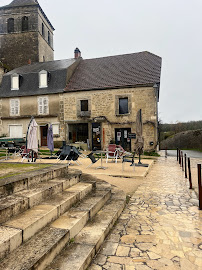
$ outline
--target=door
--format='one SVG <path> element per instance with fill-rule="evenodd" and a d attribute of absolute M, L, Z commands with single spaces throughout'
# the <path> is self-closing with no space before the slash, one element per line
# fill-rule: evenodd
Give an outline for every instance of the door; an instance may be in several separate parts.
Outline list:
<path fill-rule="evenodd" d="M 41 138 L 41 146 L 47 146 L 47 139 L 48 125 L 44 126 L 40 126 Z"/>
<path fill-rule="evenodd" d="M 23 134 L 22 125 L 10 125 L 9 128 L 9 137 L 12 138 L 22 138 L 23 136 Z"/>
<path fill-rule="evenodd" d="M 101 150 L 101 128 L 100 123 L 92 123 L 92 149 L 95 148 L 98 150 Z"/>
<path fill-rule="evenodd" d="M 128 134 L 131 133 L 131 128 L 122 128 L 118 129 L 115 129 L 115 140 L 117 145 L 121 145 L 124 149 L 124 150 L 129 151 L 131 151 L 131 139 L 128 138 Z"/>

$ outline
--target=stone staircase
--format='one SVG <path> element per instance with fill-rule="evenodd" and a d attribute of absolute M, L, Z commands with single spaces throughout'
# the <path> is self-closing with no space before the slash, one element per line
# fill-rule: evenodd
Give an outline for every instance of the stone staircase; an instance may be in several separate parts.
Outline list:
<path fill-rule="evenodd" d="M 23 270 L 36 269 L 57 270 L 72 269 L 76 270 L 87 269 L 88 266 L 121 213 L 125 205 L 125 196 L 123 192 L 103 181 L 97 179 L 89 175 L 83 174 L 77 170 L 68 170 L 67 166 L 61 165 L 55 165 L 48 168 L 14 177 L 0 180 L 0 270 Z"/>

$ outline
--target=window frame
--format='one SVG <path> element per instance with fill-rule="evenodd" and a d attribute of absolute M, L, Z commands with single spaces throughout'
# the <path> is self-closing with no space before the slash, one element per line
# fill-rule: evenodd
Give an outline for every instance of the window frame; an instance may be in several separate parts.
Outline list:
<path fill-rule="evenodd" d="M 48 86 L 48 72 L 45 70 L 41 70 L 39 73 L 39 88 L 47 88 Z M 43 84 L 42 86 L 42 76 L 45 75 L 46 75 L 46 84 Z"/>
<path fill-rule="evenodd" d="M 20 78 L 19 74 L 15 73 L 11 75 L 11 90 L 19 90 L 20 86 Z M 17 82 L 18 86 L 16 87 L 14 87 L 14 78 L 17 78 Z"/>
<path fill-rule="evenodd" d="M 7 21 L 7 32 L 10 33 L 14 33 L 15 27 L 15 23 L 14 18 L 8 18 Z M 11 23 L 12 21 L 12 25 Z"/>
<path fill-rule="evenodd" d="M 21 21 L 22 25 L 21 24 L 22 27 L 21 28 L 22 32 L 28 32 L 29 30 L 29 18 L 27 16 L 23 16 Z"/>
<path fill-rule="evenodd" d="M 20 99 L 12 98 L 14 99 L 10 99 L 10 116 L 19 116 L 20 114 Z M 11 104 L 14 102 L 15 102 L 15 104 Z M 17 101 L 17 105 L 16 107 L 16 103 Z M 17 111 L 16 113 L 16 109 L 17 107 Z M 13 113 L 12 111 L 13 109 Z"/>
<path fill-rule="evenodd" d="M 129 113 L 129 104 L 128 97 L 120 97 L 119 100 L 119 115 L 125 115 Z M 126 108 L 122 108 L 120 107 L 125 106 L 125 104 L 123 104 L 121 105 L 120 103 L 121 99 L 122 101 L 127 100 L 127 110 L 124 109 Z"/>
<path fill-rule="evenodd" d="M 42 36 L 45 37 L 45 29 L 43 21 L 42 24 Z"/>
<path fill-rule="evenodd" d="M 38 99 L 38 115 L 48 115 L 49 113 L 49 100 L 48 96 L 39 96 Z M 44 103 L 44 101 L 47 101 L 47 104 Z M 46 107 L 46 112 L 45 110 Z"/>
<path fill-rule="evenodd" d="M 88 112 L 89 110 L 89 101 L 86 99 L 82 99 L 81 101 L 80 99 L 80 104 L 81 112 Z M 83 110 L 82 107 L 84 107 L 87 106 L 87 110 Z M 82 103 L 87 103 L 83 105 L 82 104 Z"/>

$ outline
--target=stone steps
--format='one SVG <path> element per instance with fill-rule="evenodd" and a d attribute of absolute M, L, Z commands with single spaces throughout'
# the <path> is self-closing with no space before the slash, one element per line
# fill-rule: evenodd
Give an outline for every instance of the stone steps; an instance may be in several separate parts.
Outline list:
<path fill-rule="evenodd" d="M 52 221 L 56 220 L 58 217 L 66 211 L 74 204 L 79 200 L 83 199 L 88 193 L 92 191 L 92 184 L 83 183 L 79 183 L 74 186 L 74 189 L 70 188 L 65 190 L 62 194 L 56 195 L 52 198 L 45 201 L 40 205 L 34 207 L 16 216 L 0 226 L 0 231 L 2 235 L 4 232 L 4 241 L 0 243 L 0 248 L 1 252 L 0 257 L 1 258 L 29 239 L 48 224 Z M 15 241 L 15 246 L 11 245 L 12 241 Z M 12 229 L 19 230 L 15 232 Z"/>
<path fill-rule="evenodd" d="M 74 185 L 80 181 L 80 172 L 77 173 L 69 174 L 68 178 L 57 178 L 53 180 L 46 180 L 46 182 L 41 182 L 30 184 L 30 187 L 15 193 L 1 198 L 0 201 L 0 224 L 4 223 L 14 216 L 15 216 L 39 204 L 44 200 L 49 197 L 54 195 L 60 193 L 69 187 Z"/>
<path fill-rule="evenodd" d="M 0 265 L 0 269 L 27 269 L 44 269 L 44 267 L 51 263 L 53 259 L 68 243 L 73 238 L 79 233 L 86 224 L 88 220 L 93 218 L 97 211 L 102 208 L 104 204 L 108 201 L 111 195 L 111 192 L 107 190 L 107 191 L 100 190 L 88 195 L 84 200 L 73 207 L 56 220 L 36 234 L 29 240 L 9 254 L 5 259 L 1 261 Z"/>
<path fill-rule="evenodd" d="M 29 182 L 29 187 L 15 192 L 1 199 L 2 201 L 7 199 L 7 212 L 0 206 L 0 210 L 4 215 L 0 228 L 0 270 L 27 270 L 36 269 L 41 270 L 58 269 L 86 269 L 115 222 L 121 213 L 125 205 L 125 194 L 104 181 L 99 180 L 89 175 L 81 175 L 80 171 L 71 171 L 67 174 L 60 174 L 58 178 L 52 178 L 42 175 L 43 181 L 33 180 L 32 186 Z M 49 176 L 54 174 L 47 173 Z"/>
<path fill-rule="evenodd" d="M 97 214 L 80 232 L 70 244 L 66 246 L 58 256 L 54 259 L 50 265 L 45 268 L 45 270 L 80 270 L 87 269 L 91 262 L 93 258 L 99 249 L 101 245 L 121 213 L 124 208 L 125 204 L 125 200 L 117 200 L 112 198 Z"/>

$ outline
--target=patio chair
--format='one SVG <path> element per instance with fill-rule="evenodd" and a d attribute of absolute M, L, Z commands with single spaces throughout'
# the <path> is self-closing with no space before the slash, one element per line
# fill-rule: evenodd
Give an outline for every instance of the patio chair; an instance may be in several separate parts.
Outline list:
<path fill-rule="evenodd" d="M 125 155 L 130 156 L 131 155 L 132 157 L 133 154 L 129 152 L 125 151 L 125 149 L 120 145 L 116 145 L 116 147 L 118 151 L 118 157 L 121 158 Z"/>
<path fill-rule="evenodd" d="M 122 158 L 122 171 L 124 171 L 124 164 L 125 162 L 129 162 L 132 164 L 129 166 L 133 166 L 133 170 L 135 171 L 135 169 L 134 156 L 136 155 L 132 154 L 134 155 L 124 155 Z"/>
<path fill-rule="evenodd" d="M 86 169 L 90 167 L 94 164 L 100 159 L 98 157 L 97 160 L 93 154 L 94 154 L 92 151 L 91 153 L 86 156 L 91 160 L 91 163 Z"/>
<path fill-rule="evenodd" d="M 117 162 L 118 155 L 118 151 L 116 145 L 117 144 L 109 144 L 106 155 L 106 164 L 108 161 L 108 159 L 114 159 L 116 164 Z"/>
<path fill-rule="evenodd" d="M 77 165 L 80 165 L 78 161 L 77 161 L 79 156 L 77 149 L 75 147 L 67 145 L 63 146 L 62 150 L 59 156 L 58 155 L 58 159 L 61 161 L 62 160 L 66 160 L 68 161 L 68 165 L 70 165 L 71 161 L 75 161 Z"/>

